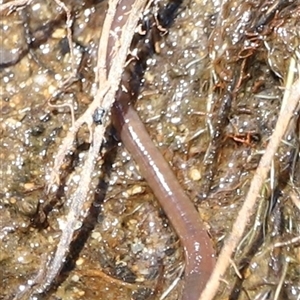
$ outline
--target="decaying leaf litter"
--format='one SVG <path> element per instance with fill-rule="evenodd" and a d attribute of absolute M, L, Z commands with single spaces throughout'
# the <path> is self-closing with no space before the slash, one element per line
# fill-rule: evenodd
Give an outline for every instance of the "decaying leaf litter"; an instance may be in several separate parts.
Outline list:
<path fill-rule="evenodd" d="M 219 252 L 245 199 L 254 173 L 274 129 L 284 97 L 288 98 L 288 91 L 298 76 L 299 3 L 267 2 L 235 3 L 228 1 L 219 6 L 213 2 L 199 9 L 203 3 L 183 4 L 168 34 L 162 40 L 159 53 L 150 59 L 137 106 L 151 136 L 173 168 L 174 172 L 189 195 L 196 203 Z M 8 35 L 11 29 L 22 46 L 29 31 L 35 37 L 45 34 L 47 39 L 31 49 L 18 63 L 1 70 L 2 126 L 2 144 L 3 196 L 1 202 L 2 226 L 1 263 L 5 266 L 2 280 L 4 297 L 11 297 L 43 271 L 39 272 L 41 263 L 45 263 L 58 244 L 70 203 L 70 197 L 80 182 L 79 175 L 90 143 L 88 131 L 83 128 L 78 133 L 76 143 L 63 165 L 61 177 L 68 188 L 47 196 L 43 193 L 53 162 L 53 157 L 71 124 L 69 108 L 49 108 L 46 101 L 59 90 L 62 82 L 70 76 L 72 61 L 66 49 L 65 15 L 52 0 L 42 4 L 37 1 L 4 18 L 11 26 L 3 26 L 3 32 Z M 109 162 L 101 168 L 102 158 L 98 163 L 92 177 L 89 196 L 106 194 L 103 202 L 96 197 L 91 213 L 81 231 L 78 243 L 84 249 L 71 252 L 71 257 L 57 291 L 51 291 L 48 297 L 75 298 L 107 297 L 159 298 L 182 274 L 183 257 L 176 237 L 146 184 L 141 179 L 137 168 L 121 146 L 117 147 L 108 138 L 102 151 Z M 221 282 L 219 298 L 258 299 L 265 297 L 280 299 L 297 299 L 299 292 L 299 238 L 299 152 L 299 120 L 297 110 L 271 164 L 271 170 L 261 189 L 255 215 L 248 223 L 248 234 L 244 235 L 231 262 L 232 266 Z M 95 88 L 92 68 L 97 62 L 96 50 L 100 33 L 94 23 L 103 20 L 103 3 L 65 3 L 75 16 L 73 36 L 77 67 L 83 77 L 64 89 L 55 100 L 57 105 L 70 103 L 78 119 L 92 99 Z M 179 279 L 179 284 L 166 296 L 170 299 L 178 299 L 183 282 Z M 4 37 L 3 49 L 17 49 L 14 38 L 10 45 Z M 50 211 L 47 220 L 43 214 Z M 48 31 L 41 29 L 43 22 Z M 37 16 L 33 11 L 44 12 Z M 28 25 L 25 34 L 23 23 Z"/>

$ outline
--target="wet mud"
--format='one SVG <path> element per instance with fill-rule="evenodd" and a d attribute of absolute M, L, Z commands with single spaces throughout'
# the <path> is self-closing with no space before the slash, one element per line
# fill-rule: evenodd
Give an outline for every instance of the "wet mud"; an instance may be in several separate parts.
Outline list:
<path fill-rule="evenodd" d="M 251 180 L 275 126 L 289 76 L 299 77 L 299 70 L 290 63 L 294 59 L 299 63 L 300 1 L 183 1 L 175 13 L 167 2 L 155 4 L 160 12 L 157 22 L 166 21 L 153 40 L 154 50 L 145 61 L 145 71 L 141 79 L 135 107 L 151 138 L 166 160 L 202 219 L 217 252 L 221 249 L 248 191 Z M 90 145 L 88 129 L 82 126 L 60 171 L 61 184 L 55 192 L 46 193 L 46 188 L 55 155 L 73 122 L 85 111 L 95 95 L 95 78 L 94 71 L 97 61 L 97 49 L 107 5 L 105 1 L 64 1 L 72 16 L 72 57 L 67 36 L 66 13 L 58 2 L 33 0 L 28 5 L 0 10 L 0 167 L 0 299 L 29 299 L 27 293 L 45 274 L 65 226 L 70 204 L 69 197 L 80 184 L 80 174 Z M 41 299 L 158 299 L 179 300 L 184 286 L 184 252 L 173 227 L 141 173 L 132 156 L 125 148 L 114 128 L 110 125 L 92 178 L 86 204 L 89 215 L 79 222 L 65 262 L 61 262 L 62 270 L 50 289 Z M 232 265 L 222 280 L 216 299 L 299 299 L 300 291 L 300 168 L 299 151 L 300 127 L 298 110 L 295 114 L 275 156 L 268 179 L 264 183 L 254 216 L 248 222 L 248 229 L 234 255 Z M 101 112 L 94 119 L 101 120 Z"/>

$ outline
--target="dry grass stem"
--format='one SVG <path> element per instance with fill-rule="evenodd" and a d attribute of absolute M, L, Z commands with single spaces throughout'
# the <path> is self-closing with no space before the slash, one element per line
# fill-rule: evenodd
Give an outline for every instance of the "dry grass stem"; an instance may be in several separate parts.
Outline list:
<path fill-rule="evenodd" d="M 65 157 L 72 145 L 76 134 L 83 124 L 87 124 L 90 132 L 90 142 L 92 141 L 93 123 L 93 115 L 96 109 L 101 107 L 105 112 L 109 112 L 112 105 L 115 100 L 115 94 L 119 87 L 120 82 L 128 52 L 134 32 L 141 14 L 146 3 L 141 0 L 136 0 L 133 5 L 127 20 L 122 31 L 120 40 L 115 42 L 119 47 L 114 49 L 114 57 L 112 65 L 107 78 L 106 73 L 106 68 L 102 65 L 106 65 L 101 61 L 105 58 L 103 54 L 99 54 L 100 62 L 98 65 L 98 78 L 104 81 L 99 83 L 98 90 L 93 101 L 83 115 L 76 121 L 67 134 L 56 156 L 53 168 L 51 172 L 47 190 L 49 192 L 54 184 L 59 184 L 59 171 L 60 167 L 63 163 Z M 98 49 L 107 49 L 103 52 L 108 53 L 108 41 L 109 35 L 106 33 L 111 31 L 110 27 L 103 27 Z M 116 12 L 116 5 L 120 5 L 117 0 L 113 0 L 109 3 L 108 16 L 109 20 L 104 22 L 104 26 L 112 26 L 113 21 L 110 20 Z M 96 125 L 105 128 L 108 126 L 108 121 L 105 117 L 102 124 Z M 103 140 L 103 135 L 102 136 L 98 136 L 95 138 Z"/>
<path fill-rule="evenodd" d="M 89 190 L 89 184 L 94 168 L 95 163 L 95 159 L 98 155 L 102 140 L 94 139 L 96 141 L 90 147 L 88 154 L 87 159 L 84 164 L 83 168 L 85 172 L 80 184 L 77 188 L 75 192 L 71 197 L 71 203 L 70 210 L 67 216 L 65 230 L 63 230 L 56 250 L 53 258 L 50 263 L 52 265 L 47 267 L 47 273 L 42 282 L 37 290 L 38 293 L 42 293 L 47 290 L 52 283 L 59 272 L 64 261 L 67 255 L 68 249 L 73 237 L 74 232 L 78 221 L 83 217 L 85 217 L 84 213 L 83 206 L 86 201 L 86 196 Z M 103 133 L 104 128 L 100 126 L 95 128 L 94 135 L 98 135 L 103 136 L 104 132 Z"/>
<path fill-rule="evenodd" d="M 103 271 L 100 269 L 83 269 L 85 270 L 80 270 L 80 272 L 77 271 L 78 276 L 83 277 L 81 276 L 96 278 L 101 278 L 101 280 L 117 286 L 124 287 L 131 290 L 135 290 L 138 288 L 138 284 L 134 283 L 130 283 L 122 280 L 123 279 L 118 279 L 111 276 L 107 274 Z"/>
<path fill-rule="evenodd" d="M 13 11 L 20 7 L 28 5 L 33 1 L 31 0 L 16 0 L 14 1 L 10 1 L 4 4 L 1 4 L 0 7 L 0 12 L 6 12 L 7 10 L 7 14 L 9 14 Z"/>
<path fill-rule="evenodd" d="M 75 65 L 75 57 L 73 44 L 72 37 L 72 29 L 73 22 L 71 14 L 71 11 L 62 1 L 58 0 L 54 0 L 57 4 L 60 7 L 65 11 L 66 15 L 66 20 L 67 38 L 70 51 L 71 61 L 72 74 L 70 76 L 66 81 L 67 82 L 71 80 L 72 80 L 72 78 L 76 77 L 77 71 Z M 64 82 L 63 85 L 65 84 Z"/>
<path fill-rule="evenodd" d="M 273 158 L 283 137 L 296 109 L 299 104 L 300 94 L 300 78 L 292 86 L 286 86 L 284 99 L 274 131 L 266 148 L 265 152 L 260 161 L 251 183 L 247 196 L 234 224 L 232 230 L 225 243 L 221 251 L 214 270 L 199 300 L 211 300 L 216 294 L 220 284 L 220 280 L 225 273 L 230 264 L 230 260 L 237 246 L 241 239 L 252 214 L 254 213 L 255 205 L 259 196 L 261 189 L 269 173 Z M 293 57 L 291 60 L 291 66 L 295 64 Z M 290 68 L 290 72 L 294 72 L 294 69 Z"/>
<path fill-rule="evenodd" d="M 102 49 L 99 45 L 98 50 L 97 68 L 96 72 L 95 81 L 98 85 L 98 86 L 102 84 L 103 85 L 107 80 L 107 64 L 106 60 L 107 56 L 107 51 L 108 51 L 107 47 L 103 48 Z M 112 0 L 109 5 L 108 11 L 107 11 L 103 26 L 103 28 L 111 28 L 114 18 L 116 11 L 117 4 L 120 0 Z M 105 41 L 109 41 L 109 36 L 111 32 L 110 30 L 102 30 L 101 36 L 101 40 Z"/>
<path fill-rule="evenodd" d="M 283 242 L 279 242 L 274 244 L 274 248 L 283 247 L 289 246 L 300 242 L 300 236 L 296 236 L 298 237 L 295 237 L 287 241 Z"/>
<path fill-rule="evenodd" d="M 291 191 L 290 193 L 290 197 L 294 205 L 300 210 L 300 196 L 295 193 L 297 192 Z"/>
<path fill-rule="evenodd" d="M 168 298 L 168 296 L 178 283 L 180 280 L 183 274 L 185 269 L 184 266 L 181 266 L 181 269 L 179 271 L 177 276 L 172 283 L 162 294 L 159 299 L 160 300 L 164 300 L 167 296 Z"/>
<path fill-rule="evenodd" d="M 281 276 L 280 275 L 280 279 L 277 285 L 276 292 L 275 290 L 274 298 L 272 299 L 277 300 L 278 300 L 280 295 L 281 290 L 284 283 L 284 280 L 287 274 L 288 266 L 290 260 L 289 257 L 287 257 L 284 262 L 284 264 Z"/>

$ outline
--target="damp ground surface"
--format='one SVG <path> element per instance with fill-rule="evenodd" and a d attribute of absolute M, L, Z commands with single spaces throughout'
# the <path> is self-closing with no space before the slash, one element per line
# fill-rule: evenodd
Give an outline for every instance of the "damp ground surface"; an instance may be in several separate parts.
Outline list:
<path fill-rule="evenodd" d="M 218 1 L 185 1 L 181 6 L 168 32 L 162 30 L 156 53 L 147 59 L 147 69 L 143 78 L 136 108 L 151 137 L 170 165 L 190 199 L 197 207 L 218 253 L 229 232 L 247 193 L 251 180 L 276 124 L 288 76 L 299 77 L 299 71 L 292 64 L 292 59 L 299 63 L 300 45 L 300 1 L 225 1 L 222 6 Z M 72 122 L 72 113 L 76 120 L 91 103 L 95 90 L 93 69 L 96 65 L 98 43 L 107 3 L 102 1 L 63 1 L 73 16 L 72 37 L 73 59 L 70 54 L 66 26 L 66 14 L 57 1 L 34 1 L 11 12 L 7 9 L 1 11 L 0 32 L 0 167 L 0 299 L 28 299 L 21 293 L 38 278 L 42 278 L 65 225 L 70 203 L 69 196 L 80 183 L 80 173 L 89 148 L 88 129 L 82 127 L 59 175 L 63 178 L 63 186 L 55 193 L 46 193 L 46 186 L 56 153 Z M 179 240 L 152 192 L 139 173 L 139 168 L 118 139 L 113 128 L 109 128 L 99 161 L 92 177 L 87 203 L 88 217 L 79 222 L 67 261 L 52 288 L 43 299 L 137 299 L 180 299 L 183 284 L 184 258 Z M 274 158 L 270 174 L 263 186 L 254 215 L 233 259 L 233 263 L 223 279 L 216 299 L 300 299 L 300 247 L 299 243 L 300 227 L 300 171 L 299 148 L 300 129 L 299 110 L 291 121 L 284 138 Z M 74 69 L 78 73 L 76 78 L 72 77 Z"/>

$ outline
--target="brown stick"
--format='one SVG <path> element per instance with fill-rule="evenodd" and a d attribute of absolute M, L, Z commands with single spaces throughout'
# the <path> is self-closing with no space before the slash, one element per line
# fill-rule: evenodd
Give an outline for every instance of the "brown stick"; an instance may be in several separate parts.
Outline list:
<path fill-rule="evenodd" d="M 230 263 L 230 259 L 238 244 L 254 211 L 255 205 L 262 187 L 267 177 L 274 156 L 277 150 L 281 140 L 292 117 L 294 112 L 299 104 L 300 94 L 300 79 L 298 79 L 292 86 L 290 90 L 290 94 L 287 101 L 283 101 L 277 123 L 264 154 L 261 159 L 258 167 L 253 178 L 247 195 L 244 203 L 233 225 L 232 231 L 226 241 L 221 251 L 215 268 L 199 300 L 211 300 L 216 294 L 219 287 L 220 281 Z"/>
<path fill-rule="evenodd" d="M 83 115 L 79 119 L 75 121 L 74 125 L 71 127 L 57 153 L 48 184 L 47 191 L 48 193 L 52 188 L 55 190 L 60 181 L 58 176 L 59 170 L 62 165 L 66 155 L 72 146 L 75 136 L 79 129 L 84 124 L 86 123 L 91 133 L 90 140 L 92 142 L 93 122 L 93 114 L 97 108 L 102 108 L 104 111 L 109 112 L 113 103 L 115 100 L 115 94 L 119 87 L 120 82 L 128 52 L 137 24 L 144 7 L 148 1 L 140 0 L 129 1 L 132 5 L 121 32 L 121 37 L 115 40 L 116 47 L 114 48 L 113 61 L 108 76 L 106 73 L 106 69 L 103 65 L 103 56 L 100 50 L 108 48 L 107 32 L 113 32 L 114 22 L 114 16 L 121 13 L 116 8 L 122 9 L 122 2 L 126 2 L 126 0 L 111 0 L 107 15 L 108 21 L 105 21 L 105 26 L 112 26 L 110 27 L 103 27 L 101 38 L 99 44 L 99 62 L 97 67 L 98 73 L 97 78 L 103 80 L 99 83 L 99 87 L 93 101 Z M 103 124 L 97 125 L 106 128 L 108 124 L 108 118 L 103 117 Z M 94 138 L 103 140 L 103 136 L 98 136 Z M 104 52 L 106 60 L 106 54 L 111 49 L 108 49 Z"/>
<path fill-rule="evenodd" d="M 63 231 L 53 257 L 50 262 L 48 267 L 45 267 L 46 271 L 45 277 L 41 281 L 36 283 L 38 285 L 33 292 L 39 293 L 43 293 L 47 291 L 62 268 L 65 259 L 76 228 L 76 224 L 81 218 L 85 217 L 84 204 L 86 204 L 86 200 L 92 175 L 103 139 L 108 122 L 107 118 L 99 125 L 93 126 L 93 114 L 98 107 L 102 107 L 105 111 L 109 111 L 115 99 L 116 92 L 119 87 L 127 55 L 136 26 L 145 5 L 147 1 L 141 0 L 134 0 L 131 4 L 129 13 L 122 29 L 121 36 L 117 37 L 116 44 L 119 46 L 115 48 L 113 53 L 114 59 L 108 75 L 106 74 L 106 70 L 98 66 L 99 78 L 103 79 L 104 82 L 99 83 L 99 88 L 93 101 L 87 110 L 75 123 L 68 133 L 56 157 L 55 162 L 48 187 L 48 191 L 52 187 L 54 183 L 59 183 L 58 173 L 65 156 L 72 144 L 75 136 L 79 128 L 85 123 L 89 126 L 91 145 L 81 173 L 81 182 L 74 193 L 70 198 L 71 205 L 67 216 L 66 229 Z M 123 0 L 118 1 L 112 0 L 108 12 L 108 21 L 104 23 L 110 28 L 104 27 L 102 33 L 111 32 L 114 18 L 117 12 L 117 8 L 121 9 Z M 102 35 L 99 44 L 99 49 L 107 48 L 108 42 L 106 33 Z"/>

